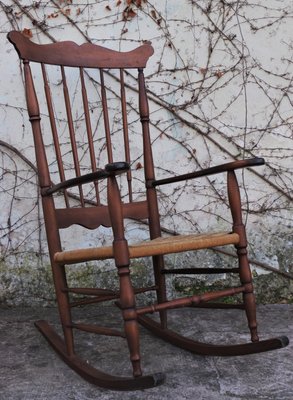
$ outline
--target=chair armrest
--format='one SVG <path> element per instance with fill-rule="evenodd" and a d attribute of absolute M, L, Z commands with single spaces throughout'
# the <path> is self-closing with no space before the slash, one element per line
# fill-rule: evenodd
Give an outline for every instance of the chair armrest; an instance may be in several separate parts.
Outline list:
<path fill-rule="evenodd" d="M 128 163 L 124 162 L 117 162 L 115 163 L 107 164 L 104 169 L 103 169 L 90 173 L 67 180 L 55 185 L 50 186 L 52 187 L 42 189 L 42 195 L 47 196 L 52 194 L 58 191 L 83 184 L 107 178 L 114 175 L 117 175 L 129 170 L 130 167 Z"/>
<path fill-rule="evenodd" d="M 238 169 L 248 167 L 261 165 L 265 164 L 265 160 L 262 158 L 257 157 L 249 159 L 243 160 L 239 160 L 204 169 L 190 173 L 185 174 L 158 180 L 154 180 L 149 183 L 148 187 L 153 187 L 161 185 L 168 184 L 190 179 L 206 176 L 219 173 Z"/>
<path fill-rule="evenodd" d="M 127 171 L 131 168 L 130 167 L 129 163 L 125 162 L 113 162 L 115 163 L 110 163 L 105 166 L 105 170 L 111 174 L 109 175 L 113 175 L 114 172 L 122 173 Z"/>

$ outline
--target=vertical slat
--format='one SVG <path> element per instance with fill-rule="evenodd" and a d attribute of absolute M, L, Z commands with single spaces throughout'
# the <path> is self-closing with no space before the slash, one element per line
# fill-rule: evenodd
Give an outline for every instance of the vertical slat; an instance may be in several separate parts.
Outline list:
<path fill-rule="evenodd" d="M 47 107 L 49 115 L 50 122 L 53 139 L 56 157 L 58 166 L 59 174 L 61 182 L 65 181 L 65 176 L 61 153 L 55 118 L 53 109 L 53 105 L 51 93 L 48 81 L 45 65 L 43 63 L 41 64 L 43 77 L 45 94 L 47 103 Z M 69 206 L 69 202 L 68 195 L 66 190 L 64 190 L 64 196 L 65 202 L 67 209 Z"/>
<path fill-rule="evenodd" d="M 86 89 L 84 77 L 84 72 L 82 67 L 80 67 L 80 75 L 82 92 L 83 106 L 84 108 L 85 118 L 87 133 L 89 148 L 90 157 L 91 163 L 91 167 L 93 172 L 97 170 L 95 152 L 94 147 L 93 136 L 92 132 L 90 116 L 88 102 L 87 90 Z M 100 205 L 100 200 L 99 196 L 98 183 L 97 181 L 94 182 L 95 190 L 96 194 L 97 204 Z"/>
<path fill-rule="evenodd" d="M 129 144 L 128 123 L 127 118 L 126 97 L 124 79 L 124 74 L 122 69 L 120 69 L 120 73 L 121 103 L 122 114 L 123 126 L 124 144 L 125 154 L 125 159 L 127 163 L 130 163 L 130 149 Z M 129 196 L 129 201 L 132 202 L 132 178 L 131 169 L 129 169 L 127 173 L 128 190 Z"/>
<path fill-rule="evenodd" d="M 66 80 L 65 70 L 63 66 L 61 66 L 61 70 L 63 86 L 65 104 L 69 130 L 71 144 L 72 148 L 74 164 L 76 176 L 81 176 L 80 169 L 78 155 L 77 147 L 75 137 L 73 121 L 70 102 L 69 93 Z M 84 208 L 84 199 L 81 185 L 79 185 L 79 191 L 81 204 Z"/>
<path fill-rule="evenodd" d="M 110 130 L 109 117 L 107 103 L 106 91 L 104 81 L 104 76 L 103 71 L 104 70 L 100 69 L 101 93 L 103 114 L 106 139 L 106 143 L 108 159 L 109 163 L 113 163 L 113 157 L 111 139 Z"/>

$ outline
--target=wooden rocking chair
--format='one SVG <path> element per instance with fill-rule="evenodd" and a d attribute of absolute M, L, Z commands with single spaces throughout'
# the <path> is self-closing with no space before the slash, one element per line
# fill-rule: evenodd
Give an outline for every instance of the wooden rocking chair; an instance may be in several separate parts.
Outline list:
<path fill-rule="evenodd" d="M 23 62 L 27 105 L 34 138 L 37 169 L 52 270 L 64 339 L 60 337 L 46 321 L 39 321 L 35 324 L 51 345 L 68 365 L 88 381 L 103 387 L 120 390 L 143 389 L 161 384 L 164 380 L 163 372 L 145 376 L 141 372 L 139 342 L 139 323 L 166 341 L 197 354 L 223 356 L 243 355 L 281 348 L 288 344 L 287 336 L 260 341 L 257 332 L 255 297 L 253 292 L 252 277 L 247 257 L 245 228 L 242 221 L 240 197 L 235 170 L 264 164 L 264 159 L 258 158 L 235 161 L 182 175 L 156 180 L 155 176 L 149 127 L 149 111 L 143 71 L 149 58 L 153 53 L 153 48 L 147 43 L 127 53 L 114 51 L 92 44 L 78 45 L 70 41 L 43 45 L 33 43 L 19 32 L 13 31 L 7 35 Z M 162 237 L 156 187 L 226 172 L 228 196 L 233 221 L 230 232 Z M 112 376 L 93 367 L 75 353 L 73 331 L 77 329 L 94 333 L 118 335 L 116 331 L 90 324 L 75 323 L 72 319 L 71 306 L 105 302 L 112 298 L 121 310 L 124 322 L 124 333 L 120 335 L 126 338 L 133 370 L 133 377 Z M 243 295 L 242 307 L 246 312 L 252 342 L 235 345 L 219 345 L 203 343 L 185 337 L 167 327 L 167 311 L 174 308 L 207 305 L 218 299 L 239 294 Z M 199 274 L 238 273 L 240 280 L 239 286 L 181 298 L 167 299 L 165 280 L 166 273 L 186 273 Z M 210 248 L 225 245 L 234 245 L 237 251 L 239 266 L 235 268 L 197 268 L 169 270 L 164 267 L 164 255 L 174 253 Z M 113 258 L 117 269 L 120 290 L 92 288 L 68 287 L 66 273 L 69 265 Z M 141 139 L 143 143 L 143 160 L 138 171 L 131 171 L 130 166 L 135 166 L 137 154 L 130 153 L 130 147 L 127 106 L 132 104 L 125 99 L 127 86 L 125 69 L 138 72 L 139 118 L 141 122 Z M 77 224 L 89 229 L 112 227 L 113 245 L 66 250 L 61 246 L 60 231 Z M 108 97 L 111 91 L 106 89 L 105 78 L 109 73 L 120 88 L 120 102 L 121 136 L 119 144 L 123 143 L 124 150 L 114 157 L 115 149 L 112 143 L 111 119 L 113 115 Z M 134 289 L 130 275 L 131 259 L 151 257 L 154 273 L 154 286 Z M 83 154 L 80 154 L 80 143 L 76 135 L 69 81 L 73 70 L 79 72 L 75 89 L 80 88 L 79 108 L 83 110 L 85 127 Z M 103 138 L 94 135 L 91 118 L 97 110 L 89 103 L 86 83 L 95 71 L 98 77 L 97 89 L 104 126 Z M 60 75 L 55 85 L 62 88 L 67 127 L 59 133 L 58 119 L 47 70 L 57 65 Z M 148 221 L 149 240 L 130 245 L 125 237 L 125 219 Z M 40 101 L 31 70 L 32 65 L 40 68 L 44 86 L 43 96 L 47 103 L 47 110 L 40 113 L 39 106 Z M 141 173 L 144 166 L 145 196 L 132 194 L 132 177 L 135 172 Z M 155 304 L 137 307 L 135 299 L 136 294 L 155 290 L 156 298 Z M 49 117 L 53 142 L 44 144 L 41 120 L 41 114 L 43 119 Z M 93 186 L 94 200 L 87 202 L 83 190 L 90 182 Z M 75 176 L 66 180 L 68 157 L 70 152 Z M 128 192 L 128 201 L 121 194 L 120 185 L 124 178 Z M 90 173 L 82 174 L 85 157 L 89 160 Z M 106 148 L 106 162 L 101 166 L 100 148 Z M 160 323 L 145 314 L 159 312 Z M 100 192 L 107 187 L 106 201 L 101 201 Z M 74 188 L 79 192 L 72 201 L 70 195 Z M 48 162 L 48 151 L 54 152 L 53 161 Z M 80 300 L 71 301 L 76 294 L 85 296 Z M 61 196 L 64 200 L 64 206 L 59 206 Z M 61 142 L 67 147 L 63 152 Z M 56 169 L 51 171 L 53 163 Z"/>

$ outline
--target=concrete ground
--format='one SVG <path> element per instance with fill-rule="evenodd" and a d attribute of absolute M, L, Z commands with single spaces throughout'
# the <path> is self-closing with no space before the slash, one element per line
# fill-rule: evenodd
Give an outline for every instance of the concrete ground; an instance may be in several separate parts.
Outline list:
<path fill-rule="evenodd" d="M 0 400 L 88 400 L 97 399 L 102 400 L 139 399 L 158 400 L 203 399 L 207 400 L 254 399 L 293 400 L 293 348 L 291 344 L 283 349 L 260 354 L 228 358 L 199 356 L 177 348 L 154 337 L 142 327 L 141 343 L 142 363 L 145 373 L 162 371 L 166 372 L 166 380 L 164 384 L 155 388 L 133 392 L 117 392 L 96 387 L 81 378 L 61 361 L 34 326 L 33 321 L 40 319 L 47 319 L 57 324 L 57 312 L 51 309 L 0 308 Z M 184 309 L 171 311 L 170 318 L 172 326 L 200 340 L 209 340 L 214 342 L 241 341 L 248 339 L 245 316 L 242 311 L 226 310 Z M 130 374 L 129 363 L 124 341 L 120 338 L 98 337 L 92 334 L 78 333 L 78 351 L 84 352 L 87 359 L 93 353 L 93 360 L 99 368 L 118 374 L 125 375 Z M 286 335 L 293 341 L 293 305 L 280 305 L 258 306 L 259 332 L 263 338 Z M 116 326 L 112 319 L 118 312 L 110 307 L 90 308 L 86 315 L 92 321 L 101 319 L 111 326 Z M 75 311 L 77 319 L 83 320 L 85 316 L 85 309 Z"/>

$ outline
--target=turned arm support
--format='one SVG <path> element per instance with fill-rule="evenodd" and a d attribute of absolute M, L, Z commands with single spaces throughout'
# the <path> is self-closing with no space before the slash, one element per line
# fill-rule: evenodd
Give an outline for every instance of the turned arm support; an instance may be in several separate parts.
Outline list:
<path fill-rule="evenodd" d="M 205 176 L 216 174 L 223 172 L 233 171 L 237 169 L 254 166 L 263 165 L 265 162 L 263 158 L 256 157 L 249 159 L 243 160 L 239 160 L 232 162 L 227 163 L 193 172 L 181 175 L 171 177 L 163 179 L 150 181 L 146 187 L 155 187 L 161 185 L 173 183 Z"/>
<path fill-rule="evenodd" d="M 124 162 L 114 162 L 116 163 L 107 164 L 104 169 L 100 170 L 67 180 L 55 185 L 50 186 L 52 187 L 42 189 L 42 196 L 48 196 L 58 191 L 66 189 L 83 184 L 107 178 L 111 176 L 117 175 L 128 171 L 130 167 L 128 163 Z"/>

